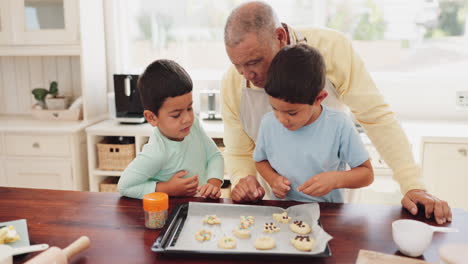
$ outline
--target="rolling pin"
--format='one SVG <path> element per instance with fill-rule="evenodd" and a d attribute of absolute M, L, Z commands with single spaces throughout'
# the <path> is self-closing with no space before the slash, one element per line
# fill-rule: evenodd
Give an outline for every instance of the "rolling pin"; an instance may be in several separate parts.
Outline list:
<path fill-rule="evenodd" d="M 26 264 L 48 264 L 52 263 L 59 264 L 67 264 L 71 258 L 89 247 L 90 241 L 87 236 L 82 236 L 67 247 L 63 250 L 57 247 L 52 247 L 40 254 L 25 263 Z"/>

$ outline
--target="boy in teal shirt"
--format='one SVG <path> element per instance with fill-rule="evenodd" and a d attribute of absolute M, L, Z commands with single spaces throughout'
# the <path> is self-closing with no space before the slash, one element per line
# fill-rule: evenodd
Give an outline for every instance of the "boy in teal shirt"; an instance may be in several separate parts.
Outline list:
<path fill-rule="evenodd" d="M 258 171 L 271 187 L 273 194 L 276 198 L 308 202 L 343 202 L 342 188 L 359 188 L 371 184 L 373 180 L 373 172 L 368 153 L 365 148 L 351 121 L 344 113 L 327 108 L 321 104 L 328 94 L 324 89 L 325 83 L 325 64 L 319 52 L 310 46 L 300 44 L 293 46 L 288 46 L 279 51 L 270 65 L 265 91 L 269 96 L 269 100 L 274 112 L 267 113 L 263 118 L 257 139 L 253 157 Z M 346 171 L 346 164 L 352 169 Z"/>
<path fill-rule="evenodd" d="M 166 60 L 157 60 L 148 66 L 137 82 L 144 110 L 144 115 L 146 119 L 154 128 L 149 140 L 137 157 L 132 161 L 121 175 L 118 185 L 119 192 L 124 196 L 141 199 L 146 194 L 154 192 L 164 192 L 171 196 L 193 196 L 198 193 L 201 197 L 216 199 L 221 195 L 220 188 L 223 182 L 224 168 L 224 162 L 222 156 L 214 142 L 205 133 L 198 120 L 194 116 L 192 105 L 192 80 L 184 69 L 174 61 Z"/>

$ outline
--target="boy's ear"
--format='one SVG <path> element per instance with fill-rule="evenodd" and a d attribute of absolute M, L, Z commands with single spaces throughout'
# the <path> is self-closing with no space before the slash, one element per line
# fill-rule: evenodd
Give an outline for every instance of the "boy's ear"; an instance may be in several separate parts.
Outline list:
<path fill-rule="evenodd" d="M 316 98 L 315 103 L 321 104 L 324 99 L 328 96 L 328 92 L 324 89 L 320 91 Z"/>
<path fill-rule="evenodd" d="M 148 110 L 144 110 L 143 114 L 148 123 L 149 123 L 153 126 L 157 126 L 159 122 L 159 120 L 158 118 L 152 111 Z"/>

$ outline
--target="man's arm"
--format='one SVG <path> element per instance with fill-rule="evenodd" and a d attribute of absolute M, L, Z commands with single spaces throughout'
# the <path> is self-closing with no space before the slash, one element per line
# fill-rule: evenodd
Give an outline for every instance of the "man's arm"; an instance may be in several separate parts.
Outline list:
<path fill-rule="evenodd" d="M 341 40 L 336 42 L 329 57 L 327 68 L 327 76 L 335 86 L 342 100 L 350 109 L 358 121 L 364 128 L 367 134 L 382 157 L 392 170 L 394 179 L 400 184 L 401 192 L 405 197 L 401 204 L 412 213 L 417 214 L 417 202 L 425 205 L 427 214 L 435 214 L 438 223 L 442 223 L 451 218 L 451 214 L 446 203 L 425 192 L 425 186 L 422 180 L 420 168 L 414 160 L 409 142 L 394 114 L 373 82 L 362 61 L 355 53 L 350 43 L 344 36 L 340 36 Z"/>

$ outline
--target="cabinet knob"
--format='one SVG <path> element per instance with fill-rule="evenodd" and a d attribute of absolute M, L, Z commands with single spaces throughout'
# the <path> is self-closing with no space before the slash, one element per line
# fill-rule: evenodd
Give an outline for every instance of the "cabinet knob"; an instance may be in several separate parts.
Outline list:
<path fill-rule="evenodd" d="M 40 144 L 38 142 L 34 142 L 36 143 L 33 143 L 32 147 L 37 149 L 40 148 Z"/>
<path fill-rule="evenodd" d="M 468 153 L 467 149 L 465 149 L 461 148 L 463 149 L 458 149 L 458 151 L 462 156 L 466 157 L 468 154 Z"/>

